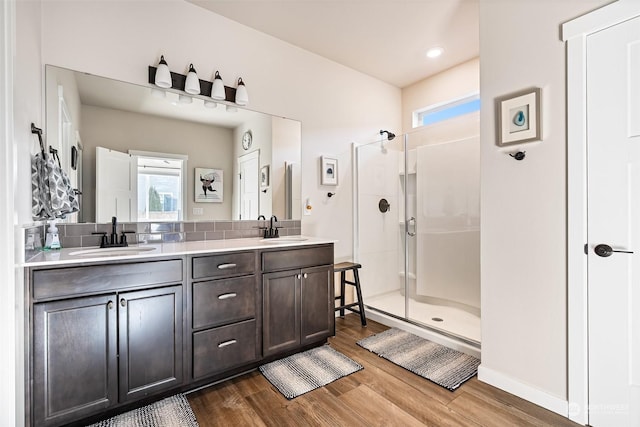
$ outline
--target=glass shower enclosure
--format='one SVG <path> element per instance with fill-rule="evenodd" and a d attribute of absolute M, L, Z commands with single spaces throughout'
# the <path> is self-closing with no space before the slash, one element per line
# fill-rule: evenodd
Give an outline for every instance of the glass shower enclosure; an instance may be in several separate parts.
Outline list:
<path fill-rule="evenodd" d="M 479 135 L 473 135 L 454 140 L 446 137 L 437 138 L 423 132 L 397 136 L 389 141 L 384 137 L 368 144 L 354 146 L 355 200 L 356 221 L 354 242 L 356 258 L 362 265 L 361 278 L 364 303 L 371 310 L 427 328 L 476 346 L 480 345 L 480 252 Z"/>

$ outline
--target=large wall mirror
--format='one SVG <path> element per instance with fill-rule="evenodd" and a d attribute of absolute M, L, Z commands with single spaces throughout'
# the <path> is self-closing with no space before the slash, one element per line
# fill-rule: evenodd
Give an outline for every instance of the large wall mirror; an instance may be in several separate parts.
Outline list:
<path fill-rule="evenodd" d="M 280 219 L 300 219 L 301 211 L 300 154 L 301 122 L 240 108 L 229 103 L 217 103 L 200 96 L 192 97 L 180 92 L 132 84 L 53 66 L 46 65 L 46 132 L 47 144 L 58 151 L 62 167 L 69 173 L 72 185 L 81 192 L 81 211 L 66 218 L 70 222 L 108 222 L 113 215 L 121 221 L 184 221 L 257 219 L 259 215 L 275 215 Z"/>

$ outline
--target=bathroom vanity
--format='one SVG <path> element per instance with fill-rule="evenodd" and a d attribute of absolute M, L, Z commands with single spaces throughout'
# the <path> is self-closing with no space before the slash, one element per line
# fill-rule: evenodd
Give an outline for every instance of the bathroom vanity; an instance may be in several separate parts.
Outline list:
<path fill-rule="evenodd" d="M 296 240 L 242 239 L 135 246 L 123 251 L 78 250 L 68 249 L 40 254 L 25 264 L 27 307 L 27 392 L 28 398 L 27 425 L 56 426 L 83 420 L 91 421 L 142 405 L 170 394 L 203 386 L 255 368 L 264 363 L 323 343 L 334 333 L 333 241 L 300 237 Z"/>

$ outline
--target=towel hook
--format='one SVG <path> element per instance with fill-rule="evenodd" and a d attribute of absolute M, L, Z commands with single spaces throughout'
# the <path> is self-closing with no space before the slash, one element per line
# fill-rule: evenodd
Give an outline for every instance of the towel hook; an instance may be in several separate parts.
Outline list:
<path fill-rule="evenodd" d="M 524 159 L 525 157 L 525 153 L 527 153 L 523 151 L 519 151 L 515 153 L 512 153 L 508 154 L 516 160 L 520 161 Z"/>

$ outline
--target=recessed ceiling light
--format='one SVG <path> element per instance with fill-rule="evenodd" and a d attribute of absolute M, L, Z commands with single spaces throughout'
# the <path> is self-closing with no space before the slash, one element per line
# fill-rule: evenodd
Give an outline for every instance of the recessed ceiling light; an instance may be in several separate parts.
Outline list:
<path fill-rule="evenodd" d="M 430 58 L 436 58 L 440 56 L 443 52 L 443 49 L 440 47 L 436 47 L 429 49 L 426 54 L 427 57 Z"/>

